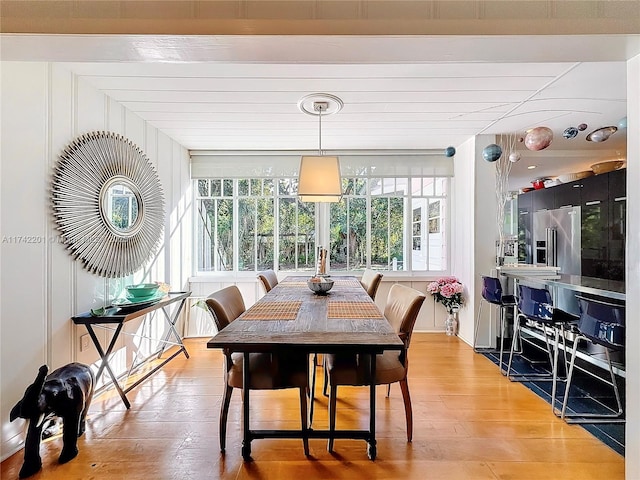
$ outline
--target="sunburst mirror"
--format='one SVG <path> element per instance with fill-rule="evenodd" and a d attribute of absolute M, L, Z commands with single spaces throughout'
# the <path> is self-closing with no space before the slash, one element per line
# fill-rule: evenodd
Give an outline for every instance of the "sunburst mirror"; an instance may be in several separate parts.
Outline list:
<path fill-rule="evenodd" d="M 63 151 L 56 166 L 52 186 L 52 195 L 54 216 L 63 241 L 74 257 L 80 260 L 86 269 L 100 276 L 109 277 L 121 277 L 133 273 L 152 257 L 158 247 L 164 223 L 164 197 L 157 172 L 142 150 L 126 138 L 111 132 L 91 132 L 77 138 Z"/>

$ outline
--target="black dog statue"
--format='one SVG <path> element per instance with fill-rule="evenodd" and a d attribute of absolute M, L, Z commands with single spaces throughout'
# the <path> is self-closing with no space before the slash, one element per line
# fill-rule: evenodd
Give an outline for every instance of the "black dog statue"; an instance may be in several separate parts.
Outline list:
<path fill-rule="evenodd" d="M 10 413 L 10 421 L 20 418 L 28 419 L 29 424 L 24 451 L 24 462 L 19 473 L 19 478 L 26 478 L 38 472 L 43 467 L 39 451 L 43 426 L 47 420 L 57 416 L 63 420 L 63 448 L 59 458 L 59 463 L 66 463 L 78 455 L 77 438 L 85 432 L 85 419 L 93 396 L 95 380 L 94 374 L 89 366 L 79 363 L 72 363 L 55 370 L 47 377 L 48 369 L 46 365 L 41 366 L 35 382 L 26 389 L 24 396 L 13 408 Z"/>

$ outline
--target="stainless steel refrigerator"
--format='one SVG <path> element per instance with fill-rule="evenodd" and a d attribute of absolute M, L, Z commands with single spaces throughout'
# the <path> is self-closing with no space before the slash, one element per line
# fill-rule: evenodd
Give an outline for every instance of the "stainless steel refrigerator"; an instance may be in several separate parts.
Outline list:
<path fill-rule="evenodd" d="M 533 218 L 534 256 L 533 263 L 539 265 L 558 266 L 562 274 L 581 275 L 581 214 L 580 207 L 565 207 L 553 210 L 542 210 L 535 212 Z"/>

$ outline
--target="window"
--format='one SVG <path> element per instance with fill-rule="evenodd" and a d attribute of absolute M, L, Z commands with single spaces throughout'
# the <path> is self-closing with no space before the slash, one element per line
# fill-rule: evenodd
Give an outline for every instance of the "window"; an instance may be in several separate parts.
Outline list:
<path fill-rule="evenodd" d="M 449 177 L 373 177 L 355 176 L 343 179 L 344 196 L 340 202 L 323 205 L 298 201 L 297 194 L 297 178 L 198 179 L 196 204 L 198 213 L 196 246 L 197 271 L 258 271 L 270 268 L 289 271 L 315 271 L 317 241 L 323 228 L 328 229 L 330 266 L 333 271 L 357 271 L 368 267 L 379 270 L 418 271 L 441 271 L 447 268 L 446 206 Z M 328 208 L 329 225 L 321 226 L 321 208 Z"/>
<path fill-rule="evenodd" d="M 422 210 L 419 208 L 414 208 L 413 212 L 412 227 L 413 225 L 412 232 L 413 238 L 412 242 L 412 246 L 414 251 L 421 251 L 422 227 Z"/>

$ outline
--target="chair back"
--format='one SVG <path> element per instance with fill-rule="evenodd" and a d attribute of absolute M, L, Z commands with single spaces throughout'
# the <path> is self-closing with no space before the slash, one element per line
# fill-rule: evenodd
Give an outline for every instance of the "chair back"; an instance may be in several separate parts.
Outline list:
<path fill-rule="evenodd" d="M 365 269 L 361 278 L 360 282 L 363 287 L 367 292 L 368 295 L 374 300 L 383 275 L 370 269 Z"/>
<path fill-rule="evenodd" d="M 278 279 L 276 273 L 272 270 L 268 270 L 259 272 L 257 276 L 264 288 L 266 294 L 278 284 Z"/>
<path fill-rule="evenodd" d="M 580 314 L 580 318 L 578 322 L 578 328 L 582 334 L 595 343 L 616 350 L 624 349 L 625 343 L 625 306 L 582 297 L 579 297 Z"/>
<path fill-rule="evenodd" d="M 412 288 L 398 284 L 394 284 L 390 289 L 384 311 L 384 315 L 404 342 L 407 349 L 409 346 L 411 337 L 416 320 L 421 307 L 425 299 L 424 294 Z"/>
<path fill-rule="evenodd" d="M 518 308 L 519 312 L 528 318 L 536 321 L 547 322 L 551 320 L 553 315 L 552 299 L 549 291 L 545 289 L 535 288 L 523 285 L 518 285 Z"/>
<path fill-rule="evenodd" d="M 499 279 L 495 277 L 486 276 L 482 276 L 483 285 L 482 292 L 482 297 L 488 302 L 492 304 L 500 305 L 502 302 L 502 288 L 501 283 Z"/>
<path fill-rule="evenodd" d="M 214 319 L 219 332 L 241 315 L 246 310 L 242 295 L 238 287 L 234 285 L 222 289 L 213 293 L 206 299 L 206 303 Z"/>

